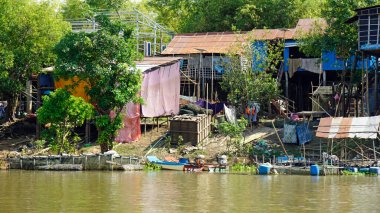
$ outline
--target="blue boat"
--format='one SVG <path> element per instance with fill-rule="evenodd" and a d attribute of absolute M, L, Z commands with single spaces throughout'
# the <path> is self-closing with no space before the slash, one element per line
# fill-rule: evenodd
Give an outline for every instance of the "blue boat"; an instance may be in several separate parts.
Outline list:
<path fill-rule="evenodd" d="M 162 169 L 169 170 L 184 171 L 186 165 L 189 165 L 189 162 L 187 161 L 173 162 L 162 160 L 161 160 L 155 156 L 147 156 L 147 160 L 151 163 L 155 164 L 161 167 Z"/>

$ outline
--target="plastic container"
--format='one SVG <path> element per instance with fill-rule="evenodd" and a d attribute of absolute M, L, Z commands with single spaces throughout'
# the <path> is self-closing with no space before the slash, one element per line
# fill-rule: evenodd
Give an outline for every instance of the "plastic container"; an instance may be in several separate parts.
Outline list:
<path fill-rule="evenodd" d="M 371 167 L 370 166 L 369 171 L 371 174 L 375 174 L 379 175 L 380 173 L 380 168 L 378 167 Z"/>
<path fill-rule="evenodd" d="M 190 163 L 188 158 L 179 158 L 179 163 L 189 164 Z"/>
<path fill-rule="evenodd" d="M 310 168 L 310 174 L 313 176 L 318 176 L 319 174 L 319 166 L 317 165 L 311 165 Z"/>
<path fill-rule="evenodd" d="M 261 164 L 259 167 L 259 174 L 262 175 L 266 175 L 270 174 L 270 170 L 272 166 L 271 165 Z"/>
<path fill-rule="evenodd" d="M 359 172 L 364 173 L 365 173 L 369 172 L 369 168 L 361 168 L 360 167 Z"/>
<path fill-rule="evenodd" d="M 358 168 L 354 167 L 348 167 L 347 170 L 351 172 L 356 173 L 358 172 Z"/>

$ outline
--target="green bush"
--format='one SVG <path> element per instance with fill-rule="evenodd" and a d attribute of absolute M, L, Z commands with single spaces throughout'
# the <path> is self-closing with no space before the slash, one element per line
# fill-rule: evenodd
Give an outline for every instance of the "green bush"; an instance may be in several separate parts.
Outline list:
<path fill-rule="evenodd" d="M 37 110 L 37 116 L 38 122 L 45 125 L 47 128 L 42 135 L 43 139 L 49 142 L 49 145 L 53 151 L 60 153 L 65 152 L 74 152 L 77 143 L 80 139 L 73 130 L 77 127 L 83 125 L 86 119 L 92 118 L 93 114 L 93 106 L 81 98 L 72 96 L 69 92 L 63 89 L 58 89 L 49 95 L 43 97 L 43 106 Z"/>

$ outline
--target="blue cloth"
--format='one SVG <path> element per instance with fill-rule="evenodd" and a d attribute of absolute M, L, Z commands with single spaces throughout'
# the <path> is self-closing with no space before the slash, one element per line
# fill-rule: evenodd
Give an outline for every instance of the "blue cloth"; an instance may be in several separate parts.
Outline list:
<path fill-rule="evenodd" d="M 54 88 L 54 82 L 53 77 L 49 74 L 41 74 L 37 77 L 39 78 L 39 83 L 40 87 L 49 87 Z"/>
<path fill-rule="evenodd" d="M 227 65 L 230 64 L 230 60 L 229 59 L 224 57 L 219 57 L 217 56 L 213 58 L 213 67 L 215 71 L 219 74 L 223 74 L 225 72 L 226 68 Z"/>
<path fill-rule="evenodd" d="M 203 108 L 208 109 L 206 108 L 213 110 L 213 115 L 214 115 L 220 112 L 224 109 L 224 102 L 212 104 L 213 103 L 208 103 L 208 108 L 207 106 L 207 102 L 205 100 L 199 99 L 201 100 L 198 100 L 195 104 Z"/>
<path fill-rule="evenodd" d="M 304 144 L 311 141 L 312 139 L 312 134 L 308 127 L 308 124 L 306 123 L 302 123 L 304 124 L 297 124 L 296 130 L 297 134 L 297 136 L 299 144 Z"/>

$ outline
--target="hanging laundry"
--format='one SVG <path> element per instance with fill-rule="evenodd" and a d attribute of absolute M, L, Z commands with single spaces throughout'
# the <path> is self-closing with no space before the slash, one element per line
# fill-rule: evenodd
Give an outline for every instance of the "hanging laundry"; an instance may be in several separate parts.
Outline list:
<path fill-rule="evenodd" d="M 312 72 L 318 74 L 322 73 L 321 72 L 320 61 L 318 58 L 310 58 L 308 59 L 302 59 L 302 63 L 301 68 L 307 71 Z"/>
<path fill-rule="evenodd" d="M 244 117 L 249 121 L 253 122 L 257 122 L 257 117 L 258 113 L 260 110 L 260 105 L 258 103 L 254 102 L 248 102 L 248 103 L 245 109 L 245 113 Z"/>
<path fill-rule="evenodd" d="M 297 123 L 296 129 L 299 145 L 304 144 L 311 141 L 312 139 L 312 134 L 309 128 L 308 127 L 308 123 L 304 122 L 306 123 L 298 124 Z"/>
<path fill-rule="evenodd" d="M 237 122 L 236 117 L 236 113 L 235 108 L 231 106 L 229 109 L 225 104 L 224 106 L 224 110 L 226 119 L 229 123 L 236 124 Z"/>
<path fill-rule="evenodd" d="M 289 72 L 288 73 L 290 78 L 292 78 L 294 74 L 298 69 L 299 68 L 302 66 L 302 61 L 299 57 L 298 59 L 289 59 L 289 70 L 288 70 Z"/>
<path fill-rule="evenodd" d="M 284 137 L 283 139 L 284 143 L 293 144 L 297 144 L 297 138 L 296 129 L 296 125 L 288 124 L 285 123 L 284 126 Z"/>

